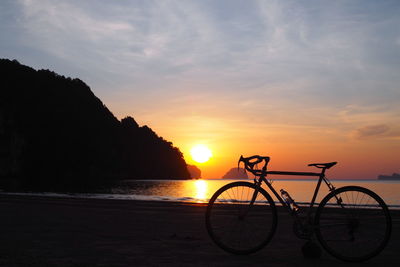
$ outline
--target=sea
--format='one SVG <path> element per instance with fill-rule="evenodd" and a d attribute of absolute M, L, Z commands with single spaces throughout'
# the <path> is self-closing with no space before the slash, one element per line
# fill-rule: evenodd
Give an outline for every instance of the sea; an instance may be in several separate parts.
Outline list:
<path fill-rule="evenodd" d="M 213 194 L 222 186 L 240 180 L 216 179 L 202 179 L 198 180 L 125 180 L 121 182 L 111 190 L 111 193 L 81 194 L 72 193 L 66 194 L 48 192 L 38 193 L 2 193 L 0 194 L 45 196 L 56 197 L 81 198 L 114 199 L 153 201 L 184 202 L 199 203 L 207 203 Z M 354 185 L 367 188 L 378 194 L 386 203 L 390 207 L 396 209 L 400 209 L 400 181 L 368 180 L 331 180 L 331 183 L 337 188 L 350 185 Z M 280 188 L 286 190 L 296 202 L 305 204 L 310 202 L 317 183 L 316 179 L 299 180 L 289 179 L 270 180 L 274 188 L 279 192 Z M 323 182 L 315 202 L 319 202 L 328 192 L 328 188 Z M 250 178 L 247 182 L 254 182 Z M 273 195 L 264 185 L 268 192 Z"/>

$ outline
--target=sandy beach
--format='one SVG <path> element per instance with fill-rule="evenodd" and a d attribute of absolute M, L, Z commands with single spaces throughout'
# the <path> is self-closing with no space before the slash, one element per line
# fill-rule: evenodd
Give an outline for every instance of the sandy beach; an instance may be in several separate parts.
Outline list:
<path fill-rule="evenodd" d="M 0 266 L 386 266 L 398 266 L 400 242 L 400 217 L 398 212 L 392 212 L 393 228 L 392 237 L 386 249 L 378 256 L 364 263 L 346 263 L 332 257 L 323 250 L 321 258 L 312 260 L 303 258 L 300 248 L 305 241 L 296 238 L 293 234 L 291 220 L 286 213 L 280 212 L 278 216 L 278 229 L 270 244 L 258 253 L 246 256 L 237 256 L 228 254 L 213 244 L 206 232 L 204 221 L 205 204 L 193 204 L 141 201 L 55 198 L 0 195 L 0 237 Z"/>

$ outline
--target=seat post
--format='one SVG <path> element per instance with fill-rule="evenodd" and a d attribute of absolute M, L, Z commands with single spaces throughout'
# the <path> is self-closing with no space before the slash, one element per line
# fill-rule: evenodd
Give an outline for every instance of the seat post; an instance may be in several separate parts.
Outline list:
<path fill-rule="evenodd" d="M 314 204 L 320 188 L 321 183 L 325 176 L 325 173 L 326 167 L 323 167 L 321 173 L 319 177 L 318 182 L 315 189 L 310 205 L 310 211 L 311 209 L 312 208 Z"/>

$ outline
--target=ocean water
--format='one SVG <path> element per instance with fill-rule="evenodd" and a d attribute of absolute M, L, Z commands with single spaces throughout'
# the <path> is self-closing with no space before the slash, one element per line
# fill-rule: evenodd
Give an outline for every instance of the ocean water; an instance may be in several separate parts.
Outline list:
<path fill-rule="evenodd" d="M 206 180 L 166 181 L 161 180 L 145 181 L 125 181 L 112 191 L 119 195 L 129 195 L 133 196 L 137 199 L 148 200 L 185 201 L 202 203 L 207 202 L 215 192 L 224 185 L 236 181 L 234 180 L 210 179 Z M 367 188 L 378 194 L 388 205 L 400 207 L 400 181 L 359 180 L 332 180 L 331 183 L 337 188 L 350 185 L 355 185 Z M 297 180 L 287 179 L 285 180 L 273 180 L 271 185 L 278 191 L 283 188 L 287 191 L 296 202 L 309 203 L 311 199 L 317 184 L 317 179 L 307 180 Z M 326 185 L 322 183 L 316 201 L 319 202 L 329 191 Z M 273 196 L 264 184 L 263 188 Z M 253 182 L 251 179 L 246 181 Z"/>
<path fill-rule="evenodd" d="M 7 194 L 37 195 L 41 195 L 57 197 L 84 198 L 115 199 L 145 200 L 150 201 L 171 201 L 186 202 L 207 203 L 216 190 L 224 185 L 236 181 L 234 180 L 212 179 L 206 180 L 182 180 L 125 180 L 113 189 L 111 194 L 77 194 L 41 193 L 9 193 Z M 350 185 L 355 185 L 367 188 L 378 194 L 387 204 L 393 208 L 400 208 L 400 181 L 361 180 L 331 180 L 331 183 L 337 188 Z M 317 179 L 307 180 L 288 180 L 273 180 L 272 185 L 278 191 L 283 188 L 287 191 L 296 202 L 303 203 L 310 203 L 315 187 L 317 183 Z M 319 202 L 328 192 L 327 186 L 323 183 L 321 187 L 316 201 Z M 264 185 L 268 192 L 273 195 Z M 249 183 L 253 180 L 247 180 Z"/>

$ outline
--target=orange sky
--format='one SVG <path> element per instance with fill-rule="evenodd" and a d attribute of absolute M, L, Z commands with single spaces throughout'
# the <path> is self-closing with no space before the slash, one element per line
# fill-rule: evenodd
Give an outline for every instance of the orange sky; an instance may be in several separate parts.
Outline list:
<path fill-rule="evenodd" d="M 338 165 L 328 171 L 329 178 L 347 178 L 368 179 L 375 178 L 379 174 L 391 173 L 399 170 L 398 166 L 400 146 L 399 140 L 392 136 L 357 137 L 357 133 L 345 129 L 339 130 L 336 125 L 321 127 L 316 126 L 282 125 L 271 125 L 267 123 L 258 125 L 250 123 L 229 123 L 229 121 L 218 120 L 209 115 L 209 117 L 204 116 L 192 118 L 172 118 L 168 120 L 153 121 L 156 131 L 179 147 L 183 153 L 187 162 L 198 166 L 202 171 L 202 178 L 220 178 L 231 168 L 237 166 L 237 161 L 241 154 L 248 156 L 255 154 L 271 156 L 270 170 L 312 171 L 312 167 L 307 167 L 307 163 L 338 161 Z M 208 162 L 201 164 L 194 162 L 190 155 L 190 149 L 197 144 L 205 144 L 213 151 L 213 156 Z"/>
<path fill-rule="evenodd" d="M 141 125 L 148 125 L 158 134 L 180 148 L 189 164 L 193 163 L 188 155 L 192 146 L 201 143 L 209 146 L 214 156 L 209 162 L 199 165 L 205 178 L 218 178 L 235 165 L 240 155 L 249 156 L 255 154 L 271 156 L 271 170 L 311 170 L 305 165 L 311 162 L 336 161 L 340 163 L 327 173 L 334 178 L 375 178 L 379 174 L 389 174 L 400 171 L 400 1 L 303 1 L 202 1 L 198 0 L 176 1 L 94 1 L 60 0 L 54 1 L 0 1 L 0 10 L 5 10 L 5 16 L 0 16 L 0 57 L 13 59 L 38 69 L 50 69 L 62 75 L 83 80 L 118 118 L 132 116 Z"/>

